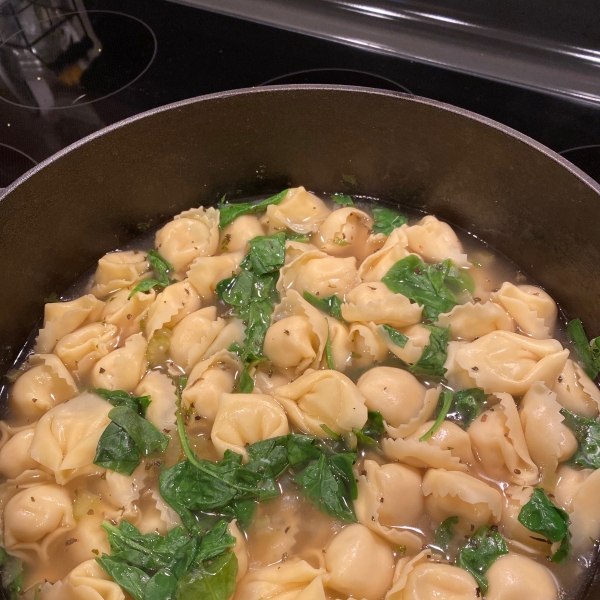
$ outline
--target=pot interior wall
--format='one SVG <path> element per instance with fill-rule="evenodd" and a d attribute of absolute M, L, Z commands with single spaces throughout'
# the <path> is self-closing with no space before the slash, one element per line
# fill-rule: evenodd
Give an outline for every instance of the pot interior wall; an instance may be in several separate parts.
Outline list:
<path fill-rule="evenodd" d="M 301 185 L 318 192 L 344 191 L 409 204 L 443 217 L 484 239 L 534 276 L 571 316 L 581 316 L 589 334 L 600 335 L 600 313 L 597 309 L 600 292 L 600 249 L 596 231 L 600 218 L 600 198 L 592 186 L 524 139 L 435 103 L 386 92 L 316 87 L 274 88 L 219 95 L 177 105 L 114 128 L 61 155 L 15 187 L 0 202 L 0 329 L 1 335 L 0 374 L 7 370 L 41 314 L 44 299 L 52 292 L 61 292 L 106 252 L 118 248 L 139 234 L 139 223 L 156 225 L 189 206 L 216 202 L 225 192 L 228 199 L 277 191 L 291 185 Z"/>

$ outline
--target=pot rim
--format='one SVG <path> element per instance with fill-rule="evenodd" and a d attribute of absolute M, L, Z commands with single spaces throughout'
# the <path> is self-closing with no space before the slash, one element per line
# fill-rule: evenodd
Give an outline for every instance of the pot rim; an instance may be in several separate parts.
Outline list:
<path fill-rule="evenodd" d="M 219 99 L 255 94 L 267 94 L 277 92 L 304 91 L 355 92 L 368 95 L 392 97 L 433 107 L 465 117 L 488 126 L 516 139 L 540 152 L 570 172 L 600 196 L 600 184 L 568 160 L 538 141 L 504 124 L 474 112 L 446 103 L 420 96 L 405 93 L 360 86 L 313 84 L 295 84 L 291 85 L 272 85 L 224 91 L 195 97 L 167 104 L 132 116 L 114 123 L 80 139 L 40 162 L 18 178 L 0 193 L 0 202 L 15 189 L 41 170 L 87 143 L 112 131 L 159 113 L 176 109 L 192 104 Z"/>

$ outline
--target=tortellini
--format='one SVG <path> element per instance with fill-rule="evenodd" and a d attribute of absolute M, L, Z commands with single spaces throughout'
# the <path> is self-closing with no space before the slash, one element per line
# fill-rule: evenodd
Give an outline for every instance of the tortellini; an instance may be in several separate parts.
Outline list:
<path fill-rule="evenodd" d="M 18 493 L 9 500 L 4 510 L 4 546 L 9 553 L 26 559 L 33 560 L 33 556 L 37 556 L 40 560 L 48 560 L 48 549 L 53 540 L 75 527 L 72 506 L 73 500 L 69 491 L 60 485 L 49 484 L 30 487 Z"/>
<path fill-rule="evenodd" d="M 423 479 L 422 489 L 425 496 L 425 505 L 430 515 L 439 523 L 450 516 L 458 516 L 463 525 L 472 525 L 475 529 L 491 521 L 498 522 L 502 514 L 502 497 L 499 491 L 486 483 L 467 474 L 457 471 L 447 471 L 443 469 L 429 469 Z"/>
<path fill-rule="evenodd" d="M 305 290 L 318 297 L 323 298 L 333 295 L 342 296 L 357 284 L 357 277 L 356 258 L 352 257 L 342 258 L 328 256 L 327 254 L 317 250 L 305 252 L 281 268 L 277 288 L 282 293 L 292 288 L 302 294 Z"/>
<path fill-rule="evenodd" d="M 382 413 L 386 426 L 387 433 L 393 438 L 406 437 L 413 433 L 426 421 L 430 418 L 436 407 L 439 395 L 439 390 L 433 389 L 426 389 L 413 375 L 402 369 L 391 367 L 375 367 L 365 373 L 357 382 L 358 390 L 365 396 L 367 409 Z"/>
<path fill-rule="evenodd" d="M 331 350 L 331 358 L 335 370 L 343 372 L 349 365 L 352 360 L 353 362 L 352 354 L 354 351 L 356 357 L 356 350 L 352 349 L 357 347 L 351 343 L 348 329 L 345 325 L 334 319 L 328 319 L 328 325 Z"/>
<path fill-rule="evenodd" d="M 146 356 L 147 342 L 140 332 L 128 338 L 124 346 L 112 351 L 97 362 L 92 369 L 91 381 L 94 387 L 112 390 L 122 390 L 130 392 L 134 390 L 146 370 L 147 364 Z"/>
<path fill-rule="evenodd" d="M 68 369 L 78 378 L 85 376 L 92 368 L 95 363 L 117 347 L 119 339 L 119 330 L 115 325 L 104 323 L 95 323 L 83 327 L 61 338 L 55 347 L 54 352 Z"/>
<path fill-rule="evenodd" d="M 422 307 L 415 303 L 411 303 L 409 299 L 401 294 L 395 294 L 388 289 L 386 285 L 380 282 L 360 283 L 346 295 L 346 300 L 341 309 L 343 318 L 350 322 L 372 322 L 376 324 L 385 324 L 395 327 L 404 327 L 418 323 L 421 319 Z"/>
<path fill-rule="evenodd" d="M 46 303 L 44 313 L 44 326 L 39 332 L 34 349 L 38 353 L 51 353 L 57 342 L 64 336 L 74 331 L 84 324 L 98 320 L 104 307 L 104 302 L 100 301 L 92 293 L 68 302 L 62 302 Z"/>
<path fill-rule="evenodd" d="M 578 444 L 572 432 L 563 423 L 564 418 L 560 413 L 561 406 L 556 400 L 556 394 L 548 389 L 543 383 L 537 382 L 529 390 L 520 403 L 520 418 L 527 447 L 534 463 L 539 467 L 541 474 L 541 483 L 543 487 L 554 488 L 555 474 L 559 463 L 568 459 L 576 452 Z"/>
<path fill-rule="evenodd" d="M 475 461 L 471 447 L 469 435 L 457 425 L 445 420 L 426 441 L 420 441 L 420 438 L 434 426 L 434 421 L 428 421 L 422 425 L 412 434 L 404 438 L 398 438 L 394 440 L 383 440 L 382 447 L 384 452 L 387 457 L 415 467 L 424 468 L 430 467 L 451 470 L 469 471 L 468 465 L 472 465 Z"/>
<path fill-rule="evenodd" d="M 373 223 L 371 217 L 364 212 L 353 207 L 344 207 L 330 213 L 317 231 L 318 248 L 330 255 L 337 256 L 345 256 L 352 254 L 362 259 L 371 254 L 373 249 L 369 248 L 369 232 Z"/>
<path fill-rule="evenodd" d="M 531 285 L 524 285 L 516 286 L 509 282 L 505 282 L 497 293 L 492 294 L 492 299 L 504 307 L 523 332 L 537 339 L 546 339 L 552 337 L 554 326 L 557 316 L 557 307 L 553 299 L 542 289 Z"/>
<path fill-rule="evenodd" d="M 273 204 L 267 207 L 266 220 L 270 234 L 287 229 L 297 233 L 304 234 L 315 232 L 328 216 L 332 212 L 323 201 L 313 194 L 306 191 L 304 187 L 290 189 L 283 200 L 277 205 Z"/>
<path fill-rule="evenodd" d="M 177 398 L 175 386 L 171 378 L 164 374 L 157 371 L 150 371 L 149 370 L 135 390 L 135 396 L 150 396 L 151 401 L 146 411 L 146 418 L 157 427 L 159 431 L 166 433 L 174 432 L 176 424 Z"/>
<path fill-rule="evenodd" d="M 351 365 L 355 367 L 363 367 L 372 365 L 373 363 L 382 362 L 388 355 L 388 348 L 383 339 L 375 332 L 375 325 L 358 323 L 354 323 L 349 327 L 348 338 L 348 343 L 350 350 Z"/>
<path fill-rule="evenodd" d="M 411 550 L 419 550 L 423 540 L 412 531 L 400 527 L 414 527 L 423 511 L 423 496 L 421 490 L 422 477 L 418 470 L 407 466 L 392 463 L 381 465 L 372 460 L 364 460 L 363 473 L 357 477 L 358 499 L 353 503 L 359 522 L 390 542 L 399 546 L 404 546 Z"/>
<path fill-rule="evenodd" d="M 562 465 L 559 469 L 559 480 L 555 491 L 556 503 L 568 512 L 570 516 L 571 543 L 575 552 L 580 552 L 589 548 L 594 542 L 600 538 L 600 516 L 598 512 L 598 498 L 600 494 L 600 470 L 593 471 L 588 469 L 577 471 Z"/>
<path fill-rule="evenodd" d="M 247 600 L 326 600 L 323 592 L 320 598 L 316 593 L 319 589 L 322 593 L 322 578 L 326 573 L 325 568 L 315 568 L 305 561 L 295 557 L 282 563 L 270 565 L 256 570 L 251 570 L 240 582 L 236 591 L 236 598 Z M 311 594 L 301 595 L 316 581 L 317 590 L 311 589 Z"/>
<path fill-rule="evenodd" d="M 347 377 L 341 373 L 331 370 L 314 371 L 309 369 L 294 381 L 275 390 L 275 398 L 284 408 L 289 418 L 296 427 L 302 431 L 320 437 L 327 437 L 328 433 L 322 428 L 323 424 L 337 435 L 351 431 L 354 428 L 362 429 L 367 419 L 367 409 L 365 405 L 365 399 L 355 384 Z"/>
<path fill-rule="evenodd" d="M 146 321 L 145 332 L 148 340 L 151 339 L 155 331 L 164 327 L 173 327 L 191 313 L 200 309 L 201 301 L 197 292 L 191 284 L 186 280 L 166 287 L 157 297 L 155 301 L 149 308 Z"/>
<path fill-rule="evenodd" d="M 39 468 L 40 465 L 32 458 L 29 452 L 34 434 L 34 428 L 31 427 L 19 428 L 15 431 L 10 431 L 3 422 L 0 425 L 3 429 L 3 438 L 0 447 L 0 474 L 10 479 L 16 478 L 22 473 L 29 470 Z"/>
<path fill-rule="evenodd" d="M 63 579 L 53 584 L 46 582 L 41 586 L 39 596 L 40 600 L 125 600 L 125 596 L 119 585 L 112 581 L 96 560 L 89 560 L 80 564 Z"/>
<path fill-rule="evenodd" d="M 196 363 L 203 358 L 211 345 L 226 326 L 226 321 L 217 317 L 216 307 L 212 306 L 191 313 L 181 320 L 173 329 L 169 347 L 169 354 L 173 361 L 188 373 Z"/>
<path fill-rule="evenodd" d="M 394 561 L 391 547 L 378 536 L 361 524 L 353 524 L 346 527 L 336 534 L 325 550 L 325 565 L 329 576 L 325 582 L 326 586 L 342 594 L 368 600 L 379 600 L 391 586 L 393 575 Z"/>
<path fill-rule="evenodd" d="M 224 279 L 232 277 L 238 273 L 240 269 L 240 264 L 246 254 L 241 250 L 236 252 L 232 252 L 220 255 L 207 257 L 199 257 L 193 262 L 187 273 L 187 277 L 200 296 L 202 302 L 207 302 L 214 301 L 216 294 L 216 287 L 218 283 Z"/>
<path fill-rule="evenodd" d="M 542 565 L 526 557 L 514 553 L 510 553 L 497 559 L 485 573 L 488 583 L 488 590 L 486 594 L 486 600 L 519 600 L 525 598 L 529 600 L 557 600 L 559 596 L 557 585 L 550 571 Z"/>
<path fill-rule="evenodd" d="M 407 248 L 408 244 L 408 240 L 406 236 L 405 226 L 394 229 L 381 249 L 364 259 L 358 270 L 358 277 L 363 282 L 378 282 L 383 278 L 394 264 L 409 254 Z"/>
<path fill-rule="evenodd" d="M 97 297 L 102 298 L 121 289 L 136 285 L 141 280 L 150 276 L 150 263 L 148 262 L 146 253 L 135 250 L 130 251 L 116 252 L 108 253 L 99 260 L 94 279 L 95 284 L 92 288 L 91 292 Z"/>
<path fill-rule="evenodd" d="M 57 483 L 64 484 L 76 477 L 100 472 L 100 468 L 93 464 L 99 438 L 110 421 L 108 414 L 113 407 L 110 403 L 93 394 L 85 393 L 50 410 L 40 419 L 35 428 L 34 435 L 30 448 L 30 454 L 33 459 L 54 473 Z"/>
<path fill-rule="evenodd" d="M 429 600 L 434 598 L 438 600 L 475 600 L 481 597 L 481 593 L 477 583 L 471 574 L 456 566 L 431 562 L 432 556 L 430 550 L 424 550 L 413 558 L 401 558 L 398 562 L 395 569 L 393 586 L 386 595 L 386 600 Z"/>
<path fill-rule="evenodd" d="M 431 330 L 420 324 L 416 324 L 405 328 L 400 331 L 404 336 L 408 338 L 403 348 L 392 341 L 388 331 L 381 325 L 376 327 L 375 331 L 379 337 L 385 344 L 388 350 L 407 364 L 413 364 L 418 361 L 424 349 L 429 343 Z"/>
<path fill-rule="evenodd" d="M 593 381 L 589 378 L 581 366 L 569 359 L 566 362 L 562 371 L 555 381 L 554 385 L 551 389 L 557 394 L 556 400 L 565 408 L 576 414 L 589 418 L 598 416 L 600 404 L 600 391 Z"/>
<path fill-rule="evenodd" d="M 10 399 L 11 408 L 18 417 L 31 421 L 36 420 L 53 407 L 74 397 L 77 393 L 77 387 L 72 377 L 58 357 L 52 354 L 34 354 L 29 358 L 28 363 L 31 368 L 21 375 L 16 381 L 13 387 Z"/>
<path fill-rule="evenodd" d="M 242 257 L 247 250 L 247 245 L 249 241 L 256 237 L 264 235 L 264 230 L 258 218 L 252 215 L 241 215 L 223 229 L 221 235 L 219 249 L 222 254 L 242 252 Z"/>
<path fill-rule="evenodd" d="M 517 396 L 523 396 L 536 381 L 541 381 L 549 387 L 553 386 L 555 380 L 562 370 L 568 357 L 569 351 L 563 348 L 557 340 L 537 340 L 515 333 L 503 331 L 494 331 L 470 343 L 454 342 L 449 343 L 448 357 L 445 366 L 448 370 L 447 376 L 450 384 L 459 388 L 480 387 L 487 393 L 504 392 Z"/>
<path fill-rule="evenodd" d="M 444 327 L 450 327 L 451 339 L 471 342 L 487 334 L 499 330 L 514 332 L 514 324 L 510 315 L 500 306 L 492 302 L 484 303 L 468 303 L 455 306 L 451 312 L 439 314 L 438 325 Z"/>
<path fill-rule="evenodd" d="M 289 290 L 288 294 L 274 310 L 272 318 L 274 322 L 266 333 L 263 349 L 264 354 L 275 366 L 285 368 L 293 368 L 299 374 L 309 367 L 317 368 L 323 356 L 328 335 L 328 323 L 321 313 L 300 296 L 295 290 Z"/>
<path fill-rule="evenodd" d="M 408 241 L 408 246 L 411 251 L 421 255 L 427 262 L 440 262 L 450 258 L 458 267 L 469 267 L 467 256 L 463 252 L 462 246 L 455 233 L 447 223 L 440 221 L 433 215 L 427 215 L 415 225 L 408 227 L 405 231 Z"/>
<path fill-rule="evenodd" d="M 217 252 L 219 241 L 219 211 L 213 207 L 205 209 L 203 207 L 182 212 L 158 231 L 155 237 L 155 243 L 160 255 L 174 267 L 177 274 L 182 274 L 197 257 L 204 256 L 211 256 Z"/>
<path fill-rule="evenodd" d="M 243 366 L 237 355 L 223 350 L 196 365 L 189 376 L 186 386 L 182 393 L 182 406 L 192 409 L 197 417 L 214 420 L 219 406 L 219 398 L 221 394 L 233 392 L 238 374 L 243 370 Z"/>
<path fill-rule="evenodd" d="M 121 340 L 125 340 L 131 336 L 144 330 L 147 312 L 156 299 L 156 293 L 153 289 L 145 293 L 141 292 L 136 292 L 130 299 L 129 297 L 133 291 L 131 288 L 125 288 L 112 295 L 107 299 L 106 304 L 101 314 L 101 319 L 103 323 L 114 325 L 119 328 Z"/>
<path fill-rule="evenodd" d="M 287 417 L 282 407 L 270 395 L 256 394 L 231 394 L 223 393 L 219 398 L 219 404 L 211 432 L 211 439 L 218 453 L 222 456 L 228 449 L 240 454 L 247 460 L 246 446 L 269 438 L 285 435 L 289 432 Z"/>
<path fill-rule="evenodd" d="M 531 458 L 515 402 L 509 394 L 496 394 L 500 402 L 482 414 L 470 425 L 468 430 L 472 445 L 479 461 L 486 473 L 493 477 L 519 485 L 528 485 L 537 484 L 539 477 L 539 472 L 538 468 Z"/>

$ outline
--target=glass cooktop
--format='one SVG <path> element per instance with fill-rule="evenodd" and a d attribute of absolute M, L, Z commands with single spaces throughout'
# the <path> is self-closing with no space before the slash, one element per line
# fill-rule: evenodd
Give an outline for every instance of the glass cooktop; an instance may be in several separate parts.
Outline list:
<path fill-rule="evenodd" d="M 273 84 L 318 83 L 358 85 L 405 92 L 454 104 L 504 123 L 536 139 L 568 158 L 594 178 L 600 181 L 600 104 L 516 85 L 404 57 L 365 45 L 349 44 L 305 29 L 302 33 L 229 15 L 219 14 L 195 6 L 157 0 L 0 0 L 0 188 L 8 185 L 34 165 L 81 138 L 119 120 L 174 101 L 230 89 Z"/>

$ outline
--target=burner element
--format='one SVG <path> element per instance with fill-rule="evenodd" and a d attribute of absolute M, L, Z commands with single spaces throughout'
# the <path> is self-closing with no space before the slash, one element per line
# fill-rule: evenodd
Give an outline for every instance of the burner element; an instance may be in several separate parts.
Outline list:
<path fill-rule="evenodd" d="M 391 79 L 373 73 L 350 69 L 343 69 L 327 68 L 325 69 L 315 69 L 293 72 L 269 80 L 259 85 L 284 84 L 316 84 L 349 85 L 376 88 L 404 92 L 412 95 L 412 92 L 404 86 Z"/>
<path fill-rule="evenodd" d="M 26 154 L 19 150 L 11 146 L 0 143 L 0 188 L 6 187 L 30 169 L 38 163 Z"/>
<path fill-rule="evenodd" d="M 4 85 L 0 85 L 0 99 L 12 104 L 45 111 L 89 104 L 118 92 L 137 80 L 149 67 L 156 54 L 156 38 L 152 30 L 142 21 L 124 13 L 98 10 L 85 12 L 80 2 L 74 5 L 83 9 L 75 12 L 68 12 L 57 9 L 53 11 L 23 0 L 10 0 L 0 9 L 0 78 Z"/>
<path fill-rule="evenodd" d="M 558 153 L 574 164 L 595 180 L 600 183 L 600 144 L 599 144 L 576 147 Z"/>

